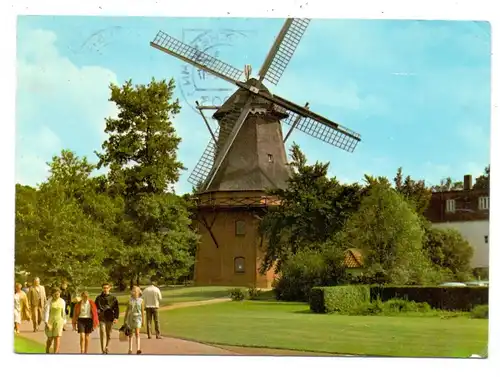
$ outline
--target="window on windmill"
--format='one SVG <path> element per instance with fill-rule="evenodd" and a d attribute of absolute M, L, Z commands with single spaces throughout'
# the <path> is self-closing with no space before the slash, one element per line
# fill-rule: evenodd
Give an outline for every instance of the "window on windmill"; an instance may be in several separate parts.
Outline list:
<path fill-rule="evenodd" d="M 478 206 L 479 210 L 488 210 L 489 208 L 489 197 L 485 196 L 478 198 Z"/>
<path fill-rule="evenodd" d="M 246 235 L 245 222 L 241 220 L 238 221 L 236 221 L 235 226 L 236 229 L 235 230 L 236 235 Z"/>
<path fill-rule="evenodd" d="M 453 199 L 447 199 L 446 202 L 446 212 L 450 212 L 451 213 L 455 212 L 455 208 L 456 208 L 455 204 L 455 200 Z"/>
<path fill-rule="evenodd" d="M 235 273 L 244 273 L 245 271 L 245 258 L 243 257 L 238 257 L 234 258 L 234 269 Z"/>
<path fill-rule="evenodd" d="M 268 156 L 268 161 L 269 163 L 273 163 L 274 161 L 273 155 L 271 154 L 266 155 Z"/>
<path fill-rule="evenodd" d="M 489 239 L 488 241 L 488 235 L 485 235 L 484 237 L 485 243 L 488 243 Z"/>

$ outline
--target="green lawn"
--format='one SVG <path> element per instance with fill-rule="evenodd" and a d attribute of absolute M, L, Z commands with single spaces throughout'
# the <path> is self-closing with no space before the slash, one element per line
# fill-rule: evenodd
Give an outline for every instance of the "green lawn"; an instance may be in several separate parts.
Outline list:
<path fill-rule="evenodd" d="M 176 286 L 172 287 L 161 287 L 162 297 L 161 306 L 168 306 L 179 302 L 200 301 L 218 298 L 229 297 L 228 291 L 232 288 L 230 287 L 191 287 Z M 117 297 L 121 307 L 120 311 L 125 310 L 125 306 L 129 298 L 129 292 L 112 292 Z M 90 296 L 93 300 L 100 292 L 99 288 L 89 290 Z"/>
<path fill-rule="evenodd" d="M 215 304 L 198 307 L 181 308 L 161 314 L 162 332 L 166 335 L 209 343 L 239 346 L 257 347 L 343 354 L 419 357 L 467 357 L 474 353 L 482 353 L 487 345 L 488 320 L 463 317 L 444 319 L 437 317 L 397 317 L 324 315 L 310 313 L 308 305 L 297 303 L 285 303 L 258 301 L 245 301 Z"/>
<path fill-rule="evenodd" d="M 15 335 L 14 338 L 14 352 L 17 353 L 34 353 L 38 354 L 41 353 L 45 353 L 45 349 L 44 345 L 41 344 L 32 340 L 24 338 L 20 336 Z"/>

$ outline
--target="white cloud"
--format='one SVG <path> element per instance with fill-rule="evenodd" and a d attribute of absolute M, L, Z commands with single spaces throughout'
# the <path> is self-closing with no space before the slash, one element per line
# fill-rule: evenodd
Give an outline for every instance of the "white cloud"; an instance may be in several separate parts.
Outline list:
<path fill-rule="evenodd" d="M 60 150 L 62 146 L 59 137 L 46 126 L 42 126 L 36 133 L 23 136 L 16 134 L 16 144 L 19 146 L 16 150 L 16 182 L 24 184 L 34 185 L 42 182 L 47 177 L 49 170 L 47 163 L 55 152 Z"/>
<path fill-rule="evenodd" d="M 117 82 L 116 74 L 110 70 L 96 66 L 87 66 L 79 67 L 67 58 L 60 54 L 55 44 L 57 37 L 55 33 L 45 30 L 32 30 L 18 35 L 17 72 L 17 97 L 16 182 L 27 184 L 35 184 L 46 178 L 48 172 L 45 166 L 52 156 L 58 154 L 62 148 L 76 149 L 86 153 L 99 148 L 104 138 L 104 117 L 116 115 L 117 110 L 114 104 L 108 101 L 109 95 L 108 84 Z M 84 145 L 88 140 L 92 140 L 92 145 Z M 64 137 L 70 134 L 74 137 Z"/>

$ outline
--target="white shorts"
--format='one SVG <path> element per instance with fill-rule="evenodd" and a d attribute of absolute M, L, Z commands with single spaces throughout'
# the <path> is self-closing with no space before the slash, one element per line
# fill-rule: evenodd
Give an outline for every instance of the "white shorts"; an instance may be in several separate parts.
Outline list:
<path fill-rule="evenodd" d="M 21 322 L 21 315 L 20 311 L 16 310 L 14 310 L 14 322 L 20 324 Z"/>

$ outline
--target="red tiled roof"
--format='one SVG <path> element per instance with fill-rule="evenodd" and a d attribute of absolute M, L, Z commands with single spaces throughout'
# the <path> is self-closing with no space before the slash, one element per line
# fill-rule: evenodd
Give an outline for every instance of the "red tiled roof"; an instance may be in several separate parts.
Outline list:
<path fill-rule="evenodd" d="M 360 268 L 364 267 L 363 260 L 363 256 L 360 250 L 358 249 L 351 248 L 346 250 L 345 253 L 344 263 L 347 268 Z"/>

